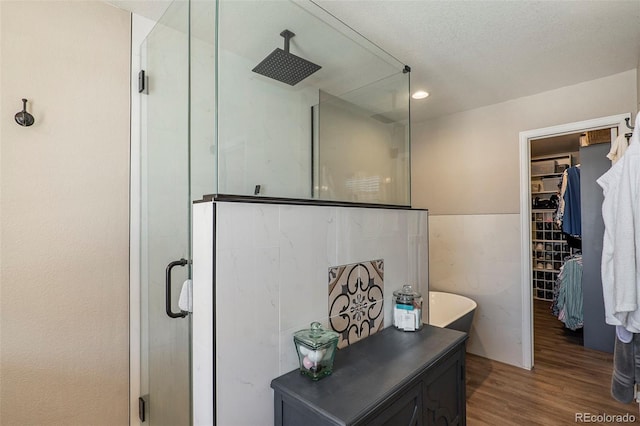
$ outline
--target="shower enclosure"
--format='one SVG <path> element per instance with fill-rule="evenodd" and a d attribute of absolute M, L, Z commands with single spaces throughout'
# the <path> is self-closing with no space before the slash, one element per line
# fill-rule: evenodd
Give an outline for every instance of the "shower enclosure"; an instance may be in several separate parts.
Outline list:
<path fill-rule="evenodd" d="M 409 68 L 310 1 L 175 0 L 141 46 L 144 87 L 141 96 L 142 139 L 141 154 L 141 384 L 140 415 L 148 425 L 187 425 L 192 423 L 191 315 L 177 305 L 183 283 L 191 277 L 191 205 L 206 196 L 224 200 L 249 199 L 272 203 L 288 199 L 311 203 L 363 203 L 399 206 L 410 206 L 410 171 Z"/>
<path fill-rule="evenodd" d="M 370 42 L 325 11 L 309 1 L 231 1 L 219 0 L 217 22 L 194 21 L 191 29 L 194 35 L 217 27 L 217 38 L 199 39 L 199 43 L 210 47 L 192 48 L 192 60 L 202 65 L 202 49 L 216 57 L 202 74 L 209 80 L 214 75 L 218 85 L 214 108 L 217 126 L 212 149 L 218 165 L 214 193 L 220 195 L 250 196 L 409 205 L 409 68 Z M 192 122 L 195 127 L 207 126 L 207 122 Z M 191 84 L 202 84 L 199 76 Z M 282 45 L 284 37 L 284 49 L 273 49 Z"/>

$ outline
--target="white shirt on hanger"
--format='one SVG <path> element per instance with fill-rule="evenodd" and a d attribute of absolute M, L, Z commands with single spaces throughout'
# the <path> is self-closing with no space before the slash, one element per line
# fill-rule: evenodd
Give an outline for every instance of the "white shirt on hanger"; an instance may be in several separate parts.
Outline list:
<path fill-rule="evenodd" d="M 640 284 L 640 251 L 640 161 L 640 121 L 636 119 L 636 125 L 631 142 L 621 161 L 615 163 L 612 168 L 596 181 L 603 189 L 605 198 L 602 207 L 602 211 L 605 228 L 602 257 L 602 279 L 605 308 L 605 319 L 608 324 L 624 326 L 629 332 L 640 333 L 640 292 L 638 288 Z"/>

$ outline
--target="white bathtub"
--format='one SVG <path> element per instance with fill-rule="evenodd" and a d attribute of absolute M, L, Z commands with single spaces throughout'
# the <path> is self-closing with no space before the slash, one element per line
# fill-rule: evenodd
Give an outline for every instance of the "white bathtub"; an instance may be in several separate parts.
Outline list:
<path fill-rule="evenodd" d="M 449 328 L 469 333 L 475 310 L 478 304 L 470 298 L 460 295 L 449 293 L 434 291 L 429 291 L 429 324 L 443 328 Z"/>

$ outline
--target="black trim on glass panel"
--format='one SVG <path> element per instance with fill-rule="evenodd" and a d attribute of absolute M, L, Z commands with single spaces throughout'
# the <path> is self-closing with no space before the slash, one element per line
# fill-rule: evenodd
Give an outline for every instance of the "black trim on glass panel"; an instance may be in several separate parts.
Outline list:
<path fill-rule="evenodd" d="M 217 337 L 216 332 L 216 257 L 217 249 L 216 245 L 217 239 L 217 212 L 215 203 L 213 203 L 213 212 L 212 216 L 213 226 L 212 225 L 213 232 L 212 245 L 213 243 L 212 268 L 212 285 L 213 289 L 212 294 L 212 301 L 213 313 L 212 317 L 213 345 L 213 353 L 212 360 L 213 364 L 212 369 L 214 373 L 213 386 L 213 396 L 212 401 L 214 425 L 217 418 L 217 407 L 216 403 L 217 397 L 217 376 L 215 378 L 217 353 L 216 346 Z"/>
<path fill-rule="evenodd" d="M 314 159 L 315 161 L 314 154 L 314 128 L 315 124 L 314 119 L 314 107 L 312 106 L 310 107 L 311 117 L 311 154 L 311 189 L 311 194 L 312 198 L 315 194 L 314 189 Z"/>
<path fill-rule="evenodd" d="M 212 194 L 208 194 L 203 196 L 202 200 L 197 200 L 193 203 L 209 202 L 213 201 L 220 202 L 237 202 L 252 203 L 273 204 L 296 205 L 318 206 L 337 207 L 368 208 L 380 209 L 403 210 L 407 210 L 428 211 L 428 209 L 416 208 L 405 205 L 376 204 L 368 203 L 326 200 L 310 199 L 304 199 L 277 197 L 266 197 L 246 195 Z"/>

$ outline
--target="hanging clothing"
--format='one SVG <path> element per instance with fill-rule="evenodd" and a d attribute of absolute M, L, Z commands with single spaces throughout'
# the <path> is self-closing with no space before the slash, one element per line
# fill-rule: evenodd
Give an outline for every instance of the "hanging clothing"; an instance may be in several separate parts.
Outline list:
<path fill-rule="evenodd" d="M 574 330 L 583 327 L 583 321 L 584 317 L 583 313 L 582 266 L 582 255 L 576 255 L 567 259 L 561 268 L 556 283 L 554 294 L 554 299 L 552 305 L 552 311 L 555 316 L 564 323 L 567 328 Z"/>
<path fill-rule="evenodd" d="M 602 212 L 605 228 L 602 255 L 602 280 L 605 310 L 605 320 L 607 324 L 624 326 L 629 332 L 640 333 L 640 307 L 638 302 L 640 279 L 640 211 L 640 151 L 640 121 L 636 119 L 636 123 L 631 142 L 622 159 L 615 164 L 596 181 L 603 188 L 604 198 Z"/>
<path fill-rule="evenodd" d="M 567 169 L 567 183 L 564 195 L 564 213 L 562 219 L 562 231 L 567 234 L 574 236 L 581 236 L 581 209 L 580 186 L 580 169 L 578 165 Z"/>
<path fill-rule="evenodd" d="M 558 229 L 562 229 L 562 225 L 565 207 L 564 195 L 565 195 L 567 184 L 567 170 L 565 169 L 562 175 L 559 193 L 558 205 L 555 212 L 554 216 L 554 220 L 558 228 Z"/>
<path fill-rule="evenodd" d="M 614 272 L 613 268 L 614 248 L 614 243 L 616 231 L 616 211 L 618 195 L 617 189 L 622 176 L 623 162 L 618 162 L 596 181 L 603 189 L 604 200 L 602 206 L 602 214 L 605 227 L 603 239 L 603 244 L 601 264 L 601 273 L 605 311 L 605 321 L 607 324 L 624 326 L 626 322 L 626 312 L 632 310 L 633 306 L 617 307 L 615 301 L 617 292 L 614 285 Z M 631 287 L 621 292 L 627 294 L 633 291 Z M 622 312 L 618 309 L 627 309 Z"/>
<path fill-rule="evenodd" d="M 602 187 L 604 196 L 602 211 L 605 228 L 602 253 L 601 268 L 606 324 L 616 325 L 616 337 L 614 351 L 614 368 L 611 387 L 611 395 L 619 401 L 626 403 L 632 402 L 635 392 L 634 388 L 640 384 L 640 308 L 639 304 L 640 262 L 640 121 L 636 115 L 635 127 L 627 150 L 597 182 Z M 628 332 L 634 333 L 630 338 Z"/>
<path fill-rule="evenodd" d="M 627 149 L 629 142 L 625 134 L 620 134 L 614 141 L 611 145 L 610 152 L 606 156 L 612 161 L 612 165 L 616 163 L 623 155 Z"/>

